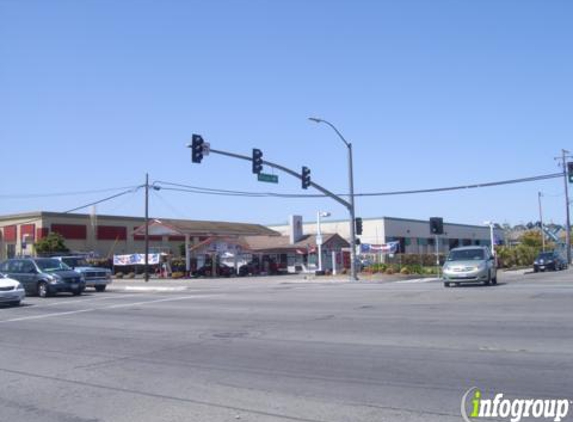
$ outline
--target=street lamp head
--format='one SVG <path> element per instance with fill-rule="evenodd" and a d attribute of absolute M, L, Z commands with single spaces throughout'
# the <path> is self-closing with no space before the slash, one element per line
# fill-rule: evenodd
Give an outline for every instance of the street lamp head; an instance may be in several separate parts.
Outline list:
<path fill-rule="evenodd" d="M 486 225 L 490 226 L 494 224 L 493 223 L 492 221 L 484 221 L 483 224 Z"/>
<path fill-rule="evenodd" d="M 322 119 L 313 117 L 310 117 L 307 119 L 316 123 L 321 123 L 322 121 Z"/>
<path fill-rule="evenodd" d="M 329 212 L 323 211 L 318 213 L 321 215 L 319 216 L 324 217 L 330 217 L 331 215 L 331 213 Z"/>

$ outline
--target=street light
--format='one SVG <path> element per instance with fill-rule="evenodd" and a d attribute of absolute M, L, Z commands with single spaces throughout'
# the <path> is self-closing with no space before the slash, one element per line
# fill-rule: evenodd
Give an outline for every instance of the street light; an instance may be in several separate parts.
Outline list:
<path fill-rule="evenodd" d="M 351 280 L 357 280 L 355 260 L 356 262 L 356 244 L 355 223 L 354 225 L 355 215 L 354 190 L 353 177 L 352 144 L 348 142 L 334 125 L 328 121 L 320 118 L 312 117 L 307 118 L 316 123 L 325 123 L 333 129 L 348 149 L 348 173 L 350 201 L 349 214 L 350 233 L 351 239 L 350 258 L 350 266 L 351 272 L 350 276 Z"/>
<path fill-rule="evenodd" d="M 318 272 L 322 272 L 323 268 L 322 267 L 322 243 L 321 224 L 321 217 L 325 218 L 331 216 L 330 212 L 321 211 L 317 211 L 317 227 L 316 242 L 318 249 Z"/>
<path fill-rule="evenodd" d="M 492 255 L 495 256 L 494 241 L 494 230 L 493 232 L 494 227 L 494 223 L 490 221 L 486 221 L 482 224 L 487 225 L 488 225 L 490 229 L 490 233 L 491 251 Z"/>

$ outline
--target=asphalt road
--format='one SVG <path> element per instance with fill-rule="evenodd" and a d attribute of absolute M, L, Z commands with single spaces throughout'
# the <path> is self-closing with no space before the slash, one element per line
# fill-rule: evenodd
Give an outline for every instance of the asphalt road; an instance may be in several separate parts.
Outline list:
<path fill-rule="evenodd" d="M 0 421 L 82 422 L 93 421 L 135 422 L 148 421 L 310 421 L 314 422 L 405 421 L 461 421 L 460 404 L 463 393 L 475 385 L 486 393 L 501 392 L 510 397 L 573 398 L 573 270 L 557 273 L 501 275 L 499 286 L 446 288 L 439 282 L 297 283 L 288 278 L 194 281 L 179 291 L 126 291 L 117 287 L 106 293 L 89 293 L 81 297 L 29 298 L 21 308 L 0 308 Z"/>

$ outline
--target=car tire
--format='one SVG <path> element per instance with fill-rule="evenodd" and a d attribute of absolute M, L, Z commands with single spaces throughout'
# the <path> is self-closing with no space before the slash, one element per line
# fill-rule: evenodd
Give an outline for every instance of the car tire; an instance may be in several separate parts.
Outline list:
<path fill-rule="evenodd" d="M 488 273 L 488 277 L 484 282 L 484 286 L 486 286 L 490 285 L 492 281 L 491 274 L 492 273 Z"/>
<path fill-rule="evenodd" d="M 78 290 L 73 290 L 72 292 L 73 296 L 78 296 L 82 295 L 83 290 L 81 289 L 76 289 Z"/>
<path fill-rule="evenodd" d="M 21 305 L 21 301 L 12 301 L 14 302 L 10 302 L 9 305 L 10 306 L 16 307 Z"/>
<path fill-rule="evenodd" d="M 450 283 L 448 282 L 444 282 L 444 287 L 450 287 Z"/>
<path fill-rule="evenodd" d="M 47 282 L 43 281 L 42 281 L 38 283 L 37 288 L 37 293 L 39 297 L 44 298 L 49 297 L 50 295 L 48 284 Z"/>
<path fill-rule="evenodd" d="M 491 279 L 491 284 L 496 285 L 497 285 L 497 275 Z"/>
<path fill-rule="evenodd" d="M 102 285 L 100 286 L 95 286 L 96 293 L 97 292 L 104 292 L 106 289 L 106 285 Z"/>

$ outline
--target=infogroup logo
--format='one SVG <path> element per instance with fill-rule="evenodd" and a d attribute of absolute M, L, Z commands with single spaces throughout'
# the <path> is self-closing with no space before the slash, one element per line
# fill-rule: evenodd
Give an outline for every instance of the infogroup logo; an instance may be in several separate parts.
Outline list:
<path fill-rule="evenodd" d="M 502 419 L 507 419 L 512 422 L 519 422 L 524 418 L 531 418 L 556 422 L 560 422 L 568 415 L 571 401 L 567 399 L 505 399 L 503 393 L 497 393 L 490 399 L 485 399 L 482 394 L 482 391 L 476 387 L 472 387 L 463 395 L 461 405 L 461 412 L 463 419 L 467 422 L 474 422 L 480 420 L 491 418 Z"/>

